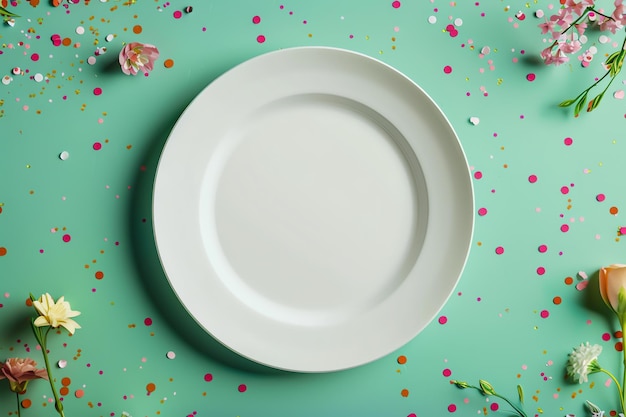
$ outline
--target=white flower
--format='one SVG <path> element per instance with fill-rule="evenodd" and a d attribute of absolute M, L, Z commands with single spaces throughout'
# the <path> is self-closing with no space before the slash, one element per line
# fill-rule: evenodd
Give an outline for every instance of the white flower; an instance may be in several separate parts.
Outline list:
<path fill-rule="evenodd" d="M 601 368 L 597 360 L 602 351 L 602 347 L 598 344 L 590 345 L 588 341 L 573 350 L 569 355 L 569 358 L 567 366 L 567 374 L 574 379 L 578 378 L 579 383 L 588 382 L 588 374 L 599 372 Z"/>

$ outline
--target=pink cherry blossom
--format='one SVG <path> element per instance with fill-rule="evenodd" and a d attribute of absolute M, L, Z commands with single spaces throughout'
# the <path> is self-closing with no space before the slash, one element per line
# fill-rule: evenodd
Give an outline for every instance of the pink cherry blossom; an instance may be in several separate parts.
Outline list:
<path fill-rule="evenodd" d="M 553 65 L 557 66 L 569 61 L 569 59 L 560 49 L 556 49 L 556 51 L 553 55 L 552 51 L 553 47 L 548 47 L 541 52 L 541 56 L 544 61 L 546 65 Z"/>
<path fill-rule="evenodd" d="M 119 62 L 124 73 L 128 75 L 137 75 L 140 71 L 146 74 L 154 68 L 154 63 L 159 55 L 158 49 L 153 45 L 136 42 L 132 42 L 125 45 L 119 55 Z"/>

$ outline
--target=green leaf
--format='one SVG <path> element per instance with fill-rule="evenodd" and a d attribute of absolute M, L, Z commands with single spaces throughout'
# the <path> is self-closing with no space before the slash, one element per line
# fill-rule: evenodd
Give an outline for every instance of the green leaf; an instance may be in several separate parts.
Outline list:
<path fill-rule="evenodd" d="M 7 17 L 19 17 L 18 15 L 11 12 L 2 7 L 0 7 L 0 15 Z"/>
<path fill-rule="evenodd" d="M 483 394 L 486 395 L 496 395 L 496 392 L 492 385 L 488 382 L 484 380 L 479 380 L 479 384 Z"/>
<path fill-rule="evenodd" d="M 599 105 L 604 95 L 604 92 L 601 93 L 593 99 L 593 103 L 590 109 L 587 110 L 590 111 L 591 111 L 597 108 Z"/>
<path fill-rule="evenodd" d="M 523 389 L 521 385 L 517 385 L 517 389 L 520 403 L 524 404 L 524 394 Z"/>
<path fill-rule="evenodd" d="M 586 103 L 587 95 L 587 93 L 584 93 L 582 97 L 581 97 L 576 105 L 574 112 L 575 117 L 578 117 L 582 109 Z"/>
<path fill-rule="evenodd" d="M 562 107 L 568 107 L 575 103 L 576 101 L 576 99 L 568 99 L 570 100 L 566 100 L 558 104 L 560 105 L 557 106 Z"/>
<path fill-rule="evenodd" d="M 451 381 L 454 385 L 461 389 L 469 388 L 470 386 L 467 382 L 454 380 L 452 381 Z"/>
<path fill-rule="evenodd" d="M 616 51 L 609 55 L 610 56 L 606 59 L 605 64 L 608 66 L 612 64 L 620 53 L 620 51 Z"/>

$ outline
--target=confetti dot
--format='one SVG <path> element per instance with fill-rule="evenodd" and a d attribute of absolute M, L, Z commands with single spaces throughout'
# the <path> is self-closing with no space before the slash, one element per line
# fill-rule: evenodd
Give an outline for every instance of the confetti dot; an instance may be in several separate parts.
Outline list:
<path fill-rule="evenodd" d="M 7 250 L 6 247 L 0 247 L 0 256 L 5 256 L 7 254 Z"/>
<path fill-rule="evenodd" d="M 174 62 L 173 59 L 166 59 L 164 62 L 164 67 L 167 68 L 172 68 L 174 66 Z"/>
<path fill-rule="evenodd" d="M 403 355 L 399 355 L 401 356 L 398 356 L 397 361 L 398 364 L 406 364 L 407 360 L 407 357 Z"/>
<path fill-rule="evenodd" d="M 238 387 L 238 391 L 242 393 L 247 391 L 247 386 L 244 384 L 240 384 Z"/>
<path fill-rule="evenodd" d="M 67 361 L 65 360 L 60 360 L 57 362 L 57 366 L 61 369 L 65 368 L 67 365 Z"/>
<path fill-rule="evenodd" d="M 428 22 L 431 24 L 435 24 L 437 21 L 437 17 L 435 16 L 429 16 L 428 18 Z"/>
<path fill-rule="evenodd" d="M 609 341 L 611 337 L 612 336 L 608 333 L 604 333 L 602 336 L 602 340 L 605 341 Z"/>
<path fill-rule="evenodd" d="M 457 406 L 454 404 L 450 404 L 448 407 L 448 411 L 451 413 L 455 412 L 457 410 Z"/>
<path fill-rule="evenodd" d="M 500 255 L 504 253 L 504 248 L 502 246 L 498 246 L 497 248 L 496 246 L 495 253 L 498 255 Z"/>
<path fill-rule="evenodd" d="M 567 186 L 563 186 L 563 188 L 562 186 L 560 190 L 561 192 L 561 193 L 565 195 L 569 193 L 569 188 Z"/>
<path fill-rule="evenodd" d="M 85 32 L 85 28 L 82 26 L 78 26 L 75 30 L 75 32 L 79 35 L 83 35 Z"/>
<path fill-rule="evenodd" d="M 596 200 L 599 202 L 603 202 L 605 200 L 606 196 L 604 194 L 600 193 L 601 194 L 596 195 Z"/>
<path fill-rule="evenodd" d="M 79 389 L 75 391 L 75 397 L 78 398 L 82 398 L 84 395 L 84 390 L 80 389 Z"/>
<path fill-rule="evenodd" d="M 533 73 L 529 73 L 528 75 L 527 73 L 526 79 L 531 82 L 535 80 L 536 79 L 536 75 Z"/>
<path fill-rule="evenodd" d="M 485 216 L 487 213 L 488 212 L 486 208 L 482 207 L 484 208 L 479 208 L 478 211 L 479 216 Z"/>
<path fill-rule="evenodd" d="M 392 7 L 397 9 L 398 8 L 401 6 L 401 2 L 396 0 L 392 2 Z"/>
<path fill-rule="evenodd" d="M 94 275 L 96 279 L 100 280 L 104 278 L 104 273 L 101 271 L 97 271 Z"/>
<path fill-rule="evenodd" d="M 179 10 L 173 12 L 173 17 L 176 19 L 180 19 L 182 16 L 182 12 Z"/>
<path fill-rule="evenodd" d="M 176 355 L 175 352 L 171 351 L 168 351 L 166 355 L 167 358 L 171 360 L 175 359 Z"/>
<path fill-rule="evenodd" d="M 544 267 L 538 267 L 536 271 L 537 274 L 540 275 L 544 275 L 546 271 Z"/>
<path fill-rule="evenodd" d="M 549 317 L 549 313 L 550 314 L 548 310 L 542 310 L 540 313 L 541 318 L 542 318 L 546 319 L 545 318 Z"/>
<path fill-rule="evenodd" d="M 499 407 L 498 403 L 492 403 L 490 406 L 491 411 L 495 411 L 494 412 L 498 410 L 499 408 Z"/>
<path fill-rule="evenodd" d="M 444 377 L 450 377 L 452 373 L 450 369 L 447 368 L 443 370 L 442 373 Z"/>
<path fill-rule="evenodd" d="M 443 324 L 442 325 L 447 323 L 448 319 L 446 316 L 440 316 L 438 320 L 439 324 Z"/>
<path fill-rule="evenodd" d="M 261 35 L 257 36 L 257 42 L 260 43 L 264 43 L 266 41 L 266 37 L 264 35 Z"/>
<path fill-rule="evenodd" d="M 617 207 L 613 206 L 609 209 L 609 213 L 613 215 L 617 215 L 619 210 L 618 209 Z"/>
<path fill-rule="evenodd" d="M 95 142 L 93 145 L 93 149 L 97 151 L 101 149 L 102 148 L 102 144 L 99 142 Z"/>
<path fill-rule="evenodd" d="M 213 379 L 213 375 L 209 373 L 208 373 L 204 375 L 204 381 L 209 382 L 211 382 Z"/>
<path fill-rule="evenodd" d="M 564 283 L 567 285 L 569 285 L 573 284 L 574 280 L 572 277 L 567 277 L 564 279 Z"/>
<path fill-rule="evenodd" d="M 476 179 L 480 179 L 484 176 L 483 175 L 481 171 L 476 171 L 474 174 L 474 178 Z"/>
<path fill-rule="evenodd" d="M 66 243 L 71 241 L 71 236 L 68 234 L 64 234 L 62 237 L 63 242 L 67 242 Z"/>
<path fill-rule="evenodd" d="M 409 390 L 405 388 L 401 390 L 401 396 L 406 398 L 407 397 L 409 396 Z"/>
<path fill-rule="evenodd" d="M 560 228 L 561 231 L 564 232 L 564 233 L 569 231 L 569 226 L 567 224 L 563 224 Z"/>
<path fill-rule="evenodd" d="M 528 181 L 531 183 L 536 183 L 538 179 L 536 175 L 533 174 L 528 177 Z"/>
<path fill-rule="evenodd" d="M 545 253 L 546 252 L 548 248 L 547 249 L 547 245 L 543 244 L 538 247 L 538 251 L 541 253 Z"/>
<path fill-rule="evenodd" d="M 567 146 L 571 146 L 573 143 L 573 139 L 570 137 L 568 137 L 564 139 L 564 144 Z"/>
<path fill-rule="evenodd" d="M 134 25 L 132 31 L 133 29 L 133 33 L 138 34 L 142 33 L 143 29 L 141 25 Z"/>
<path fill-rule="evenodd" d="M 553 303 L 556 305 L 560 305 L 562 302 L 562 298 L 559 296 L 555 296 L 553 299 Z"/>
<path fill-rule="evenodd" d="M 95 89 L 94 87 L 93 94 L 97 96 L 98 96 L 102 94 L 102 88 L 98 87 L 96 87 Z"/>
<path fill-rule="evenodd" d="M 445 74 L 450 74 L 452 71 L 452 67 L 448 65 L 444 66 L 443 70 Z"/>
<path fill-rule="evenodd" d="M 252 18 L 252 22 L 255 24 L 259 24 L 261 21 L 261 17 L 257 15 Z"/>
<path fill-rule="evenodd" d="M 40 57 L 39 54 L 35 53 L 34 52 L 31 56 L 31 60 L 34 61 L 38 61 Z"/>
<path fill-rule="evenodd" d="M 151 382 L 146 385 L 146 391 L 149 393 L 151 393 L 155 391 L 156 389 L 156 385 L 153 383 Z"/>
<path fill-rule="evenodd" d="M 32 403 L 33 402 L 29 399 L 26 399 L 22 400 L 20 404 L 21 404 L 22 408 L 28 409 L 27 408 L 31 407 Z"/>
<path fill-rule="evenodd" d="M 71 383 L 71 379 L 68 377 L 63 377 L 61 381 L 62 386 L 66 387 L 70 385 Z"/>
<path fill-rule="evenodd" d="M 144 319 L 144 325 L 149 326 L 151 326 L 153 324 L 153 320 L 149 317 L 148 317 Z"/>

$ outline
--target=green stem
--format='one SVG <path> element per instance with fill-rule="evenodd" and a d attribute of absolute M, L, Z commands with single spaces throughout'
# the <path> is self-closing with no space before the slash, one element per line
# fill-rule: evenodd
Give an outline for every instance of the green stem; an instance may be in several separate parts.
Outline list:
<path fill-rule="evenodd" d="M 510 406 L 511 406 L 520 417 L 528 417 L 527 415 L 522 409 L 515 405 L 508 399 L 500 394 L 495 393 L 492 395 L 503 400 Z M 471 385 L 467 385 L 468 388 L 472 388 L 477 390 L 485 395 L 483 391 L 480 387 Z"/>
<path fill-rule="evenodd" d="M 17 408 L 17 416 L 20 417 L 21 417 L 20 402 L 19 398 L 19 394 L 20 393 L 16 392 Z"/>
<path fill-rule="evenodd" d="M 616 385 L 620 399 L 620 404 L 622 411 L 623 412 L 624 412 L 625 406 L 625 402 L 622 387 L 617 379 L 612 373 L 607 370 L 603 368 L 601 368 L 599 372 L 602 372 L 608 375 L 613 381 Z M 625 377 L 626 379 L 626 374 Z"/>
<path fill-rule="evenodd" d="M 63 405 L 61 401 L 55 388 L 54 381 L 48 356 L 47 351 L 47 337 L 52 327 L 48 327 L 44 335 L 41 334 L 41 330 L 33 325 L 36 337 L 41 347 L 49 382 L 55 401 L 55 408 L 61 417 L 65 417 L 63 409 Z"/>

